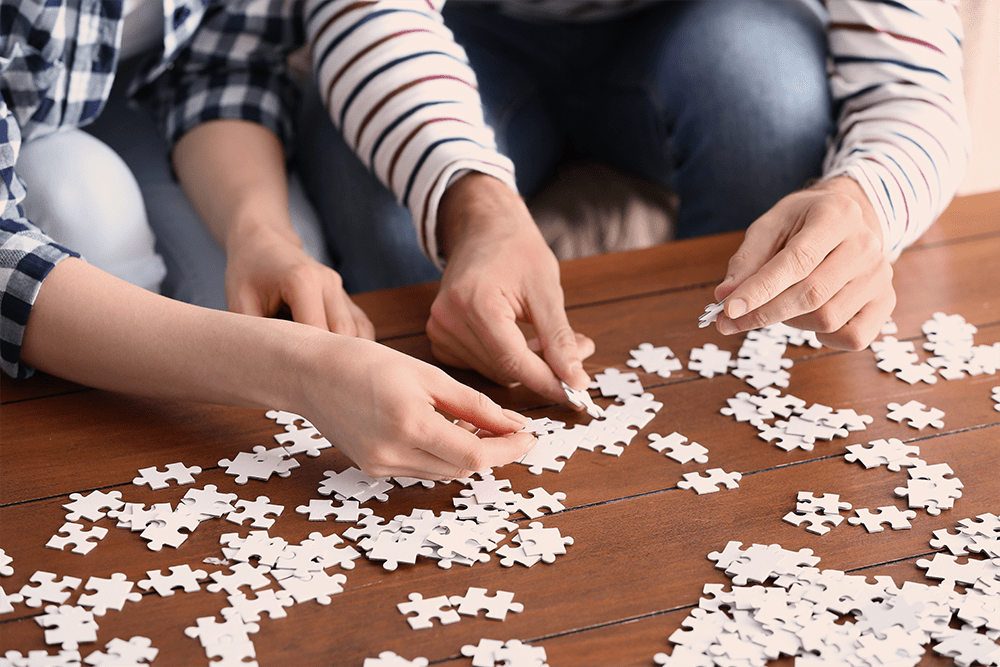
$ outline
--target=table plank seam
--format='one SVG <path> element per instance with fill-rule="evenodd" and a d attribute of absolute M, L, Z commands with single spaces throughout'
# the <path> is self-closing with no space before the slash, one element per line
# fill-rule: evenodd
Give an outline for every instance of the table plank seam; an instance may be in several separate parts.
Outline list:
<path fill-rule="evenodd" d="M 990 424 L 985 424 L 947 430 L 947 431 L 918 434 L 914 437 L 901 441 L 907 444 L 929 441 L 943 437 L 948 437 L 976 431 L 994 428 L 1000 428 L 1000 421 Z M 751 475 L 780 470 L 790 467 L 819 462 L 836 458 L 843 457 L 844 451 L 815 457 L 785 462 L 764 468 L 750 471 L 740 471 L 744 477 Z M 646 492 L 568 508 L 552 513 L 552 515 L 616 503 L 682 489 L 676 486 Z M 66 498 L 70 494 L 57 494 L 55 495 L 0 504 L 0 508 L 9 508 L 36 502 L 42 502 L 59 498 Z M 75 491 L 73 493 L 90 493 L 94 491 L 134 486 L 129 482 L 119 483 Z M 221 469 L 222 465 L 203 468 L 204 471 Z M 526 521 L 527 518 L 513 519 L 518 522 Z"/>
<path fill-rule="evenodd" d="M 909 253 L 923 250 L 939 248 L 960 243 L 988 240 L 994 239 L 1000 236 L 1000 232 L 985 232 L 977 234 L 961 237 L 954 237 L 937 241 L 931 241 L 924 243 L 918 243 L 910 246 L 904 249 L 903 253 Z"/>
<path fill-rule="evenodd" d="M 24 398 L 5 401 L 0 400 L 0 405 L 12 405 L 41 399 L 65 396 L 79 393 L 96 391 L 96 389 L 89 387 L 82 387 L 74 389 L 70 389 L 61 392 Z"/>

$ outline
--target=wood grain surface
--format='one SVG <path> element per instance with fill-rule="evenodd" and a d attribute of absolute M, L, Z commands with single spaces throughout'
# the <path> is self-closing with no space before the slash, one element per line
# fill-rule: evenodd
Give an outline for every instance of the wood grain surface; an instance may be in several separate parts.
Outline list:
<path fill-rule="evenodd" d="M 489 563 L 443 570 L 427 558 L 390 572 L 363 558 L 347 575 L 345 590 L 326 607 L 310 601 L 290 608 L 286 619 L 263 618 L 253 640 L 259 665 L 356 665 L 386 650 L 454 667 L 472 664 L 459 650 L 481 638 L 518 639 L 545 647 L 551 667 L 653 665 L 653 654 L 671 649 L 667 639 L 696 605 L 704 584 L 729 582 L 706 556 L 731 540 L 811 549 L 822 559 L 818 567 L 927 583 L 915 561 L 932 553 L 931 532 L 985 512 L 1000 512 L 1000 415 L 989 395 L 1000 374 L 912 386 L 876 368 L 873 353 L 790 347 L 786 355 L 795 361 L 787 393 L 837 409 L 850 407 L 875 419 L 864 432 L 788 453 L 760 439 L 755 428 L 718 413 L 728 398 L 753 389 L 732 375 L 705 379 L 686 368 L 665 379 L 638 371 L 644 386 L 665 406 L 620 457 L 578 450 L 562 471 L 533 475 L 516 463 L 493 471 L 520 493 L 539 487 L 566 493 L 565 510 L 540 519 L 576 541 L 550 565 L 502 567 L 495 556 Z M 151 551 L 139 536 L 101 519 L 109 534 L 87 556 L 43 547 L 64 521 L 70 493 L 117 490 L 126 502 L 176 503 L 190 487 L 172 485 L 157 492 L 131 483 L 139 468 L 181 461 L 204 468 L 194 486 L 212 485 L 250 500 L 262 495 L 285 508 L 270 532 L 296 544 L 314 531 L 342 533 L 351 524 L 310 522 L 294 509 L 314 498 L 325 470 L 345 470 L 351 462 L 334 448 L 315 458 L 297 456 L 301 466 L 288 477 L 238 485 L 218 462 L 259 445 L 272 446 L 281 428 L 259 411 L 202 404 L 150 400 L 102 392 L 41 375 L 19 383 L 4 377 L 0 386 L 0 547 L 13 559 L 14 575 L 0 578 L 4 591 L 16 593 L 36 570 L 83 578 L 122 572 L 133 582 L 146 578 L 146 572 L 185 563 L 212 572 L 221 568 L 202 561 L 220 557 L 220 535 L 250 530 L 222 520 L 204 521 L 180 547 Z M 695 324 L 742 236 L 731 234 L 563 263 L 563 278 L 571 324 L 597 341 L 597 351 L 584 365 L 591 374 L 612 366 L 626 371 L 629 352 L 643 342 L 670 346 L 686 364 L 690 350 L 710 342 L 735 353 L 743 336 L 725 337 Z M 920 325 L 936 312 L 961 315 L 977 327 L 976 344 L 1000 343 L 1000 192 L 958 199 L 929 233 L 895 264 L 897 338 L 923 342 Z M 798 490 L 838 494 L 856 508 L 906 504 L 892 492 L 907 475 L 847 463 L 845 446 L 891 436 L 920 447 L 921 459 L 950 465 L 965 486 L 953 509 L 932 517 L 920 509 L 911 529 L 873 534 L 844 523 L 820 537 L 780 520 L 794 505 Z M 153 591 L 98 619 L 98 642 L 80 646 L 84 658 L 115 637 L 147 636 L 160 651 L 153 665 L 208 665 L 210 660 L 184 629 L 228 606 L 225 595 L 204 591 L 162 598 Z M 458 623 L 413 631 L 396 608 L 413 591 L 426 597 L 464 594 L 469 586 L 512 591 L 525 610 L 502 621 L 465 617 Z M 387 345 L 432 362 L 423 328 L 436 286 L 428 284 L 359 296 Z M 589 422 L 589 417 L 543 402 L 523 388 L 502 389 L 469 372 L 448 369 L 458 378 L 482 389 L 506 407 L 572 424 Z M 451 511 L 458 484 L 394 489 L 387 503 L 367 502 L 377 515 L 390 518 L 417 508 Z M 0 618 L 1 651 L 50 650 L 34 617 L 41 611 L 20 604 Z M 679 464 L 648 448 L 648 434 L 675 431 L 710 449 L 710 463 Z M 888 403 L 913 399 L 944 411 L 944 429 L 915 429 L 886 419 Z M 743 473 L 739 488 L 702 496 L 677 486 L 683 474 L 717 467 Z M 928 651 L 921 665 L 952 664 Z"/>

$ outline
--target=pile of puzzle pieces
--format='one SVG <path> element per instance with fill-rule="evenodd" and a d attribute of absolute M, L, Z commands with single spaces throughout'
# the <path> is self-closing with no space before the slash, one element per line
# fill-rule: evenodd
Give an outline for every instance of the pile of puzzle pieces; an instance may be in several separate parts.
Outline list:
<path fill-rule="evenodd" d="M 815 568 L 821 559 L 808 549 L 789 551 L 777 545 L 754 544 L 744 549 L 741 542 L 730 541 L 722 551 L 707 556 L 733 580 L 729 591 L 722 584 L 706 584 L 697 606 L 668 639 L 674 644 L 673 652 L 654 655 L 655 664 L 691 667 L 719 665 L 750 665 L 758 667 L 782 656 L 795 656 L 796 667 L 850 667 L 911 666 L 919 663 L 928 643 L 941 656 L 951 657 L 959 667 L 1000 664 L 1000 585 L 1000 519 L 993 513 L 958 522 L 957 533 L 937 530 L 930 546 L 949 549 L 950 554 L 936 553 L 932 560 L 917 560 L 929 579 L 940 580 L 939 586 L 906 581 L 900 586 L 890 577 L 876 576 L 873 584 L 865 576 Z M 959 564 L 958 555 L 969 556 L 967 563 Z M 965 592 L 955 590 L 956 583 L 965 586 Z"/>
<path fill-rule="evenodd" d="M 18 602 L 34 608 L 51 602 L 37 622 L 47 628 L 45 641 L 62 646 L 58 656 L 26 656 L 13 652 L 0 659 L 0 667 L 41 664 L 42 659 L 65 665 L 79 664 L 79 644 L 96 641 L 97 623 L 94 617 L 143 599 L 134 586 L 166 596 L 200 591 L 205 580 L 208 593 L 226 593 L 229 606 L 221 610 L 222 620 L 204 616 L 184 632 L 200 641 L 208 658 L 222 658 L 217 664 L 252 665 L 256 656 L 251 637 L 263 612 L 273 619 L 287 617 L 286 608 L 309 601 L 329 605 L 348 578 L 343 573 L 327 574 L 329 567 L 351 570 L 362 552 L 389 571 L 420 556 L 438 560 L 440 567 L 489 561 L 495 549 L 503 565 L 551 563 L 575 540 L 534 520 L 525 527 L 506 519 L 519 513 L 532 520 L 563 508 L 564 493 L 550 493 L 538 486 L 526 495 L 510 491 L 510 482 L 485 474 L 458 481 L 462 487 L 453 499 L 457 511 L 437 514 L 430 510 L 414 509 L 411 514 L 386 521 L 360 503 L 373 499 L 387 501 L 387 491 L 398 487 L 388 480 L 371 478 L 355 468 L 327 473 L 318 490 L 321 495 L 332 495 L 334 500 L 315 499 L 295 510 L 312 520 L 356 523 L 343 534 L 362 550 L 343 545 L 342 537 L 317 531 L 295 546 L 267 531 L 284 509 L 263 496 L 251 501 L 217 491 L 215 485 L 189 489 L 176 508 L 165 502 L 148 507 L 122 502 L 120 491 L 72 494 L 66 519 L 96 522 L 106 517 L 118 520 L 118 527 L 140 533 L 152 550 L 179 546 L 202 521 L 223 518 L 239 526 L 250 520 L 249 534 L 226 533 L 221 536 L 221 553 L 229 569 L 209 573 L 185 564 L 171 567 L 168 574 L 151 569 L 146 579 L 131 583 L 122 573 L 107 579 L 91 577 L 84 587 L 97 593 L 80 596 L 76 605 L 65 604 L 82 580 L 38 571 L 18 593 L 7 595 L 0 587 L 0 614 L 12 611 Z M 522 610 L 507 591 L 488 597 L 482 589 L 470 588 L 466 595 L 445 600 L 445 605 L 457 605 L 456 614 L 474 614 L 487 608 L 487 618 L 503 619 L 507 612 Z M 108 531 L 72 523 L 67 537 L 55 536 L 46 546 L 60 549 L 73 543 L 75 553 L 88 553 Z M 178 463 L 167 466 L 167 474 L 146 468 L 134 482 L 164 489 L 168 480 L 190 485 L 201 470 Z M 109 648 L 123 662 L 98 662 L 103 654 L 97 651 L 86 658 L 89 664 L 127 664 L 124 643 L 117 639 Z M 422 620 L 427 609 L 416 592 L 403 612 L 416 611 Z M 150 661 L 156 652 L 145 638 L 137 637 L 128 645 L 145 646 L 146 653 L 132 652 Z M 0 550 L 0 575 L 13 575 L 12 560 Z M 411 486 L 419 481 L 400 478 L 398 486 Z M 510 533 L 513 537 L 509 544 L 496 548 Z M 278 592 L 266 587 L 276 582 L 282 587 Z"/>

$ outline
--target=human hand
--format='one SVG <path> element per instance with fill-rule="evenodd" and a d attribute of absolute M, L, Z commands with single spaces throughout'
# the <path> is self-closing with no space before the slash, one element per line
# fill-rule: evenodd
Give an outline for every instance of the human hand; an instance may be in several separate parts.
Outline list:
<path fill-rule="evenodd" d="M 343 335 L 374 339 L 374 326 L 365 314 L 351 299 L 343 288 L 340 276 L 332 269 L 316 261 L 302 250 L 297 239 L 269 229 L 257 229 L 253 233 L 231 234 L 227 243 L 226 292 L 228 308 L 235 312 L 256 316 L 275 316 L 284 305 L 288 306 L 295 321 Z"/>
<path fill-rule="evenodd" d="M 483 394 L 456 381 L 440 369 L 374 342 L 317 332 L 297 348 L 300 397 L 295 410 L 309 419 L 317 428 L 366 473 L 375 477 L 402 476 L 441 480 L 459 478 L 522 458 L 536 443 L 533 434 L 522 431 L 527 419 L 517 413 L 503 409 Z M 443 412 L 489 434 L 484 438 L 446 416 Z"/>
<path fill-rule="evenodd" d="M 847 177 L 837 177 L 785 197 L 749 227 L 743 243 L 730 260 L 726 278 L 715 290 L 716 301 L 727 299 L 724 312 L 717 319 L 718 330 L 726 335 L 783 322 L 798 328 L 815 331 L 820 342 L 835 349 L 861 350 L 873 341 L 895 308 L 895 294 L 892 284 L 892 268 L 884 252 L 884 235 L 874 210 L 859 184 Z"/>
<path fill-rule="evenodd" d="M 474 172 L 450 186 L 440 205 L 439 235 L 447 263 L 426 329 L 435 357 L 444 363 L 461 368 L 470 368 L 507 387 L 518 382 L 557 403 L 569 404 L 560 380 L 577 389 L 587 389 L 590 380 L 581 363 L 594 352 L 594 341 L 572 330 L 566 314 L 557 261 L 545 242 L 522 200 L 498 179 Z M 538 337 L 529 344 L 517 323 L 532 323 Z"/>

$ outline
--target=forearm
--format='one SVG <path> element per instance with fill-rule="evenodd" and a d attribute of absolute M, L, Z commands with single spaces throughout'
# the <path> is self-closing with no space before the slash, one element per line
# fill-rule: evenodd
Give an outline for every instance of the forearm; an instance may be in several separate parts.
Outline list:
<path fill-rule="evenodd" d="M 516 193 L 513 163 L 497 151 L 493 131 L 485 122 L 476 77 L 461 46 L 456 43 L 439 14 L 443 1 L 403 3 L 310 0 L 307 4 L 307 32 L 320 94 L 334 122 L 357 155 L 411 213 L 422 248 L 434 262 L 440 259 L 435 229 L 440 201 L 453 176 L 464 169 L 495 176 Z"/>
<path fill-rule="evenodd" d="M 831 18 L 829 33 L 832 66 L 831 91 L 840 108 L 839 130 L 831 145 L 823 168 L 827 177 L 845 174 L 857 181 L 875 208 L 887 237 L 887 252 L 894 257 L 924 232 L 953 198 L 965 170 L 968 133 L 962 81 L 961 25 L 955 2 L 882 4 L 844 0 L 828 2 Z"/>
<path fill-rule="evenodd" d="M 290 322 L 251 317 L 195 307 L 139 289 L 72 257 L 57 265 L 42 284 L 26 326 L 21 353 L 22 362 L 53 375 L 98 388 L 158 398 L 183 399 L 249 407 L 281 407 L 298 394 L 294 356 L 298 347 L 318 330 Z"/>
<path fill-rule="evenodd" d="M 450 257 L 458 246 L 475 242 L 476 236 L 494 233 L 508 236 L 516 234 L 519 230 L 538 231 L 525 202 L 503 182 L 489 175 L 472 171 L 456 181 L 443 193 L 438 210 L 436 230 L 438 248 L 444 258 Z M 492 248 L 484 247 L 480 251 L 492 252 Z"/>
<path fill-rule="evenodd" d="M 177 143 L 172 154 L 175 171 L 192 205 L 218 242 L 228 251 L 234 244 L 251 236 L 263 234 L 274 235 L 299 247 L 301 242 L 292 227 L 288 211 L 288 189 L 282 144 L 271 131 L 255 123 L 239 120 L 217 120 L 201 124 L 185 134 Z"/>

